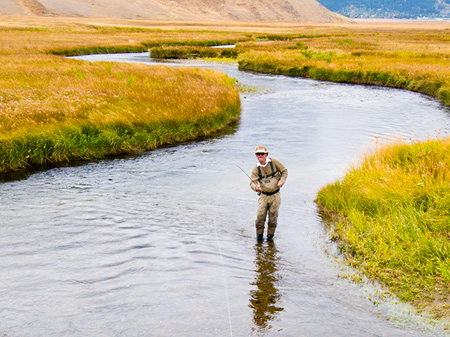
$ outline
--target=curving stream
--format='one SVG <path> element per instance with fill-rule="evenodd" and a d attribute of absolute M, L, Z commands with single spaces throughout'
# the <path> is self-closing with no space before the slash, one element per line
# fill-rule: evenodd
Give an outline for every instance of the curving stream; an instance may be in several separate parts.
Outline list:
<path fill-rule="evenodd" d="M 126 157 L 40 171 L 0 184 L 0 337 L 39 336 L 339 336 L 449 336 L 442 328 L 417 315 L 407 306 L 393 299 L 381 300 L 379 287 L 367 283 L 356 284 L 340 276 L 352 271 L 340 266 L 335 247 L 327 238 L 326 230 L 313 201 L 319 188 L 340 177 L 362 152 L 374 147 L 375 141 L 399 137 L 421 139 L 450 134 L 450 112 L 437 102 L 422 95 L 400 90 L 328 83 L 310 80 L 239 72 L 235 66 L 190 61 L 183 64 L 221 70 L 245 84 L 262 88 L 266 92 L 242 96 L 242 116 L 240 122 L 214 138 Z M 253 148 L 260 144 L 267 146 L 270 154 L 280 159 L 289 168 L 289 177 L 283 190 L 278 230 L 273 244 L 256 244 L 254 225 L 257 197 L 248 186 L 248 179 L 236 164 L 249 173 L 255 162 Z M 84 60 L 154 63 L 144 54 L 87 55 Z"/>

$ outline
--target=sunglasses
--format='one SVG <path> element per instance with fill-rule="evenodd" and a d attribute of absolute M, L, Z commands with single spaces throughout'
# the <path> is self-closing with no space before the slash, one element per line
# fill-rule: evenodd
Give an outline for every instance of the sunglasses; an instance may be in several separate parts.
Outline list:
<path fill-rule="evenodd" d="M 257 156 L 263 156 L 267 153 L 256 153 Z"/>

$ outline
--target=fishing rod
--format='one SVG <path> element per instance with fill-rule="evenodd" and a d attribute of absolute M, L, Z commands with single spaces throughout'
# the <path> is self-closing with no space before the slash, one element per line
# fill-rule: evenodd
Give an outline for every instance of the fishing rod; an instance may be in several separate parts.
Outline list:
<path fill-rule="evenodd" d="M 252 180 L 250 176 L 238 165 L 233 163 L 233 164 L 239 168 L 250 180 Z"/>
<path fill-rule="evenodd" d="M 249 178 L 251 182 L 253 182 L 252 178 L 238 165 L 234 163 L 232 163 L 236 166 Z M 259 195 L 262 193 L 259 191 L 256 193 Z M 258 184 L 255 183 L 256 186 L 259 186 L 259 182 Z"/>

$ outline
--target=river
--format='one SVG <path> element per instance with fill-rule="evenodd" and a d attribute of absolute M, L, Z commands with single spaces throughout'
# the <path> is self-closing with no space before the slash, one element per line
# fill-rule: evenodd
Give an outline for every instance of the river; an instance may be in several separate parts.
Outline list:
<path fill-rule="evenodd" d="M 343 266 L 335 245 L 328 239 L 326 227 L 317 212 L 314 200 L 318 189 L 343 176 L 347 168 L 376 143 L 400 137 L 408 141 L 448 135 L 450 131 L 450 110 L 426 96 L 401 90 L 330 83 L 279 76 L 270 76 L 241 72 L 233 65 L 205 63 L 201 61 L 170 62 L 172 66 L 186 65 L 219 69 L 244 84 L 261 88 L 255 94 L 242 94 L 242 115 L 240 121 L 215 137 L 135 155 L 37 171 L 0 183 L 0 232 L 0 337 L 30 336 L 196 336 L 449 336 L 441 327 L 414 313 L 412 309 L 393 298 L 381 298 L 382 288 L 369 282 L 356 283 L 349 281 L 352 271 Z M 257 196 L 248 186 L 248 178 L 236 165 L 249 173 L 256 161 L 252 151 L 259 144 L 268 147 L 269 155 L 281 160 L 289 170 L 289 177 L 283 189 L 278 229 L 273 243 L 256 243 L 254 224 Z M 79 59 L 155 64 L 146 53 L 84 56 Z"/>

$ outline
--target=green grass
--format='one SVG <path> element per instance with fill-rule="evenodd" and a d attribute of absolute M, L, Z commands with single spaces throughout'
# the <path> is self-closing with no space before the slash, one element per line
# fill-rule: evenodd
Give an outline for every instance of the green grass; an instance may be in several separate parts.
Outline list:
<path fill-rule="evenodd" d="M 116 122 L 103 125 L 96 125 L 92 123 L 68 125 L 63 125 L 56 127 L 49 127 L 37 130 L 35 129 L 17 133 L 11 136 L 0 139 L 0 172 L 7 172 L 28 167 L 34 167 L 45 164 L 51 164 L 103 158 L 116 155 L 133 153 L 151 150 L 162 146 L 174 144 L 207 136 L 223 128 L 239 117 L 239 106 L 237 105 L 210 118 L 205 117 L 192 120 L 163 120 L 145 123 L 124 123 Z"/>

